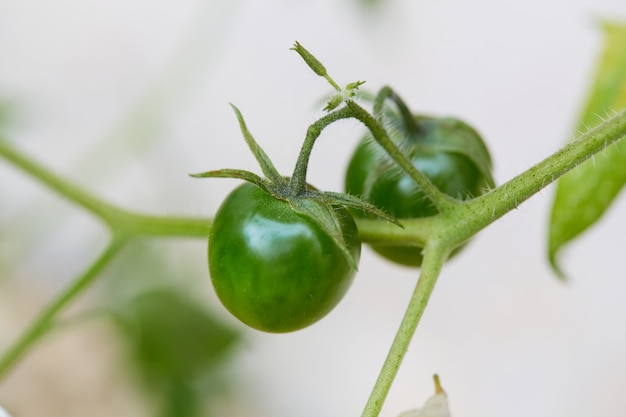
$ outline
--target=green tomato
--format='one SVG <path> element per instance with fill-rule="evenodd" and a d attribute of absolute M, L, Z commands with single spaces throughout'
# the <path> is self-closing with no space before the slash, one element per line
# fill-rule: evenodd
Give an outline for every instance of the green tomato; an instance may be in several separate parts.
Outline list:
<path fill-rule="evenodd" d="M 255 185 L 246 182 L 231 192 L 217 212 L 210 232 L 208 253 L 210 274 L 215 291 L 226 308 L 241 321 L 256 329 L 269 332 L 288 332 L 304 328 L 319 320 L 332 310 L 342 298 L 351 284 L 355 271 L 340 248 L 322 228 L 308 217 L 294 211 L 288 202 L 276 198 Z M 349 211 L 342 207 L 336 207 L 337 214 L 346 244 L 355 261 L 360 258 L 360 244 L 355 223 Z"/>
<path fill-rule="evenodd" d="M 480 137 L 473 129 L 466 124 L 455 119 L 446 118 L 416 117 L 415 122 L 419 128 L 419 132 L 409 133 L 397 124 L 392 137 L 405 152 L 415 167 L 433 182 L 443 193 L 462 200 L 472 198 L 481 194 L 493 185 L 489 154 Z M 347 193 L 362 197 L 400 220 L 437 215 L 437 210 L 431 202 L 408 175 L 393 163 L 390 159 L 370 137 L 365 137 L 358 145 L 348 165 L 345 181 L 345 189 Z M 422 262 L 422 248 L 413 246 L 383 245 L 371 245 L 374 250 L 389 260 L 406 266 L 419 267 Z M 372 217 L 355 210 L 354 215 L 360 217 Z M 466 140 L 467 154 L 463 150 L 463 145 Z"/>

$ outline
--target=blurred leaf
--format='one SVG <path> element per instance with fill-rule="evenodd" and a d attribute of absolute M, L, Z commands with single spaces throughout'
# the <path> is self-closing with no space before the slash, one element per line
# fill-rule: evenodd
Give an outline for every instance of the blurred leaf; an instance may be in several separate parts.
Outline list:
<path fill-rule="evenodd" d="M 231 385 L 237 383 L 228 373 L 228 363 L 234 356 L 239 336 L 213 316 L 206 306 L 210 283 L 206 268 L 206 243 L 184 240 L 166 240 L 140 239 L 132 241 L 107 269 L 101 281 L 106 285 L 103 295 L 106 309 L 114 314 L 122 344 L 126 349 L 126 369 L 134 376 L 147 395 L 150 403 L 155 404 L 159 417 L 205 417 L 210 410 L 227 395 Z"/>
<path fill-rule="evenodd" d="M 162 417 L 180 417 L 195 416 L 199 414 L 199 409 L 201 401 L 200 397 L 194 388 L 188 384 L 172 381 L 169 385 L 169 389 L 165 396 L 165 405 L 162 411 Z"/>
<path fill-rule="evenodd" d="M 191 298 L 175 292 L 166 290 L 153 290 L 131 300 L 125 308 L 125 313 L 118 319 L 123 328 L 127 331 L 134 345 L 134 353 L 138 361 L 147 372 L 156 376 L 171 379 L 193 379 L 201 376 L 221 361 L 221 357 L 232 345 L 237 336 L 233 331 L 217 322 L 206 310 L 197 306 Z"/>
<path fill-rule="evenodd" d="M 548 256 L 553 269 L 561 278 L 565 278 L 555 258 L 562 246 L 575 238 L 600 219 L 626 182 L 626 146 L 618 144 L 606 149 L 600 157 L 590 159 L 558 180 L 555 198 L 552 209 L 549 234 Z M 601 122 L 601 117 L 610 112 L 618 111 L 626 107 L 626 24 L 604 24 L 605 40 L 605 49 L 597 70 L 593 87 L 577 131 L 585 131 Z"/>
<path fill-rule="evenodd" d="M 197 416 L 198 407 L 203 401 L 203 394 L 197 385 L 203 381 L 223 363 L 238 338 L 234 331 L 218 322 L 203 308 L 188 296 L 175 290 L 165 289 L 153 289 L 128 301 L 117 310 L 116 322 L 129 346 L 132 362 L 147 388 L 163 400 L 164 416 L 171 417 Z"/>

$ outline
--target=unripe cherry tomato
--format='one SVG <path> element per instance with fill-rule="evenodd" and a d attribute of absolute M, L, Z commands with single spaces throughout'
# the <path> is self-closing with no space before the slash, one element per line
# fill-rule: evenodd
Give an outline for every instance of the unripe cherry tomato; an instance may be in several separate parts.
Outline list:
<path fill-rule="evenodd" d="M 345 254 L 322 228 L 309 218 L 294 211 L 288 202 L 276 198 L 252 183 L 245 183 L 232 191 L 222 204 L 215 216 L 209 238 L 208 256 L 211 279 L 218 296 L 226 308 L 241 321 L 256 329 L 269 332 L 288 332 L 304 328 L 319 320 L 332 310 L 342 298 L 351 284 L 355 271 L 346 258 Z M 355 223 L 349 211 L 342 207 L 335 207 L 346 244 L 355 261 L 360 258 L 360 244 Z"/>

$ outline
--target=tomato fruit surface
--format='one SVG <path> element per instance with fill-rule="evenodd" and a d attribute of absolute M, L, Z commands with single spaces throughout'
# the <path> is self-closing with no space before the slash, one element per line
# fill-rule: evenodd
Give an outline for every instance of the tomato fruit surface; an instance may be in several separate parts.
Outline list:
<path fill-rule="evenodd" d="M 479 136 L 472 128 L 459 120 L 447 118 L 442 119 L 422 116 L 414 118 L 418 132 L 409 132 L 397 122 L 395 134 L 391 136 L 406 154 L 417 169 L 430 179 L 439 190 L 448 195 L 463 200 L 480 195 L 492 185 L 490 170 L 490 157 Z M 408 174 L 401 170 L 383 152 L 378 145 L 366 136 L 358 145 L 350 161 L 346 172 L 345 189 L 347 193 L 360 196 L 400 220 L 437 215 L 437 210 Z M 421 246 L 371 245 L 375 251 L 393 262 L 412 267 L 420 266 L 422 261 Z M 482 157 L 488 166 L 480 166 L 475 159 L 460 150 L 459 145 L 467 137 L 469 147 L 473 147 L 472 151 Z M 362 212 L 354 211 L 354 216 L 369 217 Z"/>
<path fill-rule="evenodd" d="M 294 211 L 288 202 L 276 198 L 256 185 L 245 183 L 232 191 L 222 204 L 215 216 L 209 238 L 208 256 L 211 279 L 217 295 L 228 310 L 241 321 L 256 329 L 269 332 L 289 332 L 309 326 L 329 313 L 342 298 L 350 286 L 355 270 L 346 258 L 345 254 L 322 228 L 308 217 Z M 340 223 L 346 245 L 357 263 L 360 256 L 360 244 L 355 223 L 349 211 L 342 207 L 336 207 L 337 217 Z"/>

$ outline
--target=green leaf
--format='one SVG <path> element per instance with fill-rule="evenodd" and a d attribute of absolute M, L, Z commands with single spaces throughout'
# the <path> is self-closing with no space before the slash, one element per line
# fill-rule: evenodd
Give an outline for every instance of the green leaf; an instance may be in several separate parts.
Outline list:
<path fill-rule="evenodd" d="M 138 239 L 129 244 L 103 274 L 106 291 L 103 295 L 104 309 L 111 312 L 122 350 L 122 364 L 129 375 L 143 392 L 155 411 L 149 415 L 156 417 L 206 417 L 208 411 L 213 409 L 212 403 L 225 395 L 237 380 L 231 376 L 229 367 L 238 353 L 237 348 L 241 339 L 239 334 L 212 313 L 206 304 L 210 301 L 197 292 L 206 285 L 206 272 L 193 267 L 194 254 L 178 242 L 171 243 L 153 239 Z"/>
<path fill-rule="evenodd" d="M 549 260 L 554 270 L 561 279 L 565 277 L 557 261 L 557 255 L 564 245 L 578 236 L 599 220 L 626 183 L 626 146 L 611 146 L 600 156 L 589 160 L 561 178 L 558 182 L 550 220 L 548 251 Z M 624 109 L 626 105 L 626 24 L 603 24 L 605 35 L 605 48 L 597 69 L 592 89 L 576 132 L 586 131 L 600 123 L 603 116 Z"/>
<path fill-rule="evenodd" d="M 161 411 L 159 415 L 163 417 L 198 417 L 206 414 L 201 413 L 202 404 L 212 393 L 205 384 L 220 377 L 217 372 L 238 340 L 238 334 L 222 324 L 211 316 L 207 311 L 188 295 L 170 288 L 151 289 L 115 307 L 115 322 L 128 347 L 129 355 L 129 369 L 133 370 L 145 387 L 160 404 Z"/>
<path fill-rule="evenodd" d="M 160 401 L 162 408 L 161 417 L 196 417 L 201 415 L 200 410 L 203 401 L 208 395 L 201 387 L 202 381 L 210 377 L 223 362 L 226 356 L 238 340 L 237 333 L 215 320 L 210 314 L 188 295 L 171 289 L 161 288 L 147 291 L 131 299 L 116 309 L 116 323 L 128 346 L 130 363 L 145 386 Z"/>

